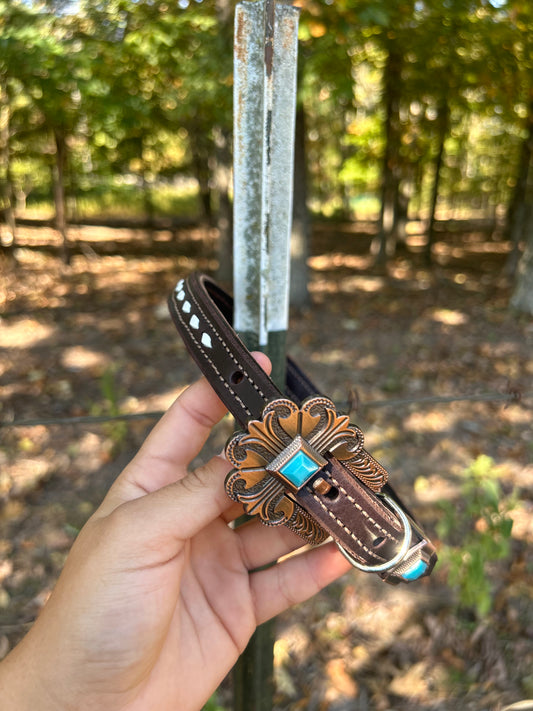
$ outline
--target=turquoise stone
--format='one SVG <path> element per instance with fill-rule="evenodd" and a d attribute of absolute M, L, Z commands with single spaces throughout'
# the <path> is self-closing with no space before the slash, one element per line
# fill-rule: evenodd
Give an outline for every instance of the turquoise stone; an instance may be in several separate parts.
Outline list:
<path fill-rule="evenodd" d="M 428 565 L 422 560 L 420 560 L 412 566 L 403 573 L 402 576 L 405 579 L 411 581 L 415 580 L 422 576 L 426 572 Z"/>
<path fill-rule="evenodd" d="M 319 464 L 301 450 L 296 452 L 279 470 L 282 475 L 293 484 L 296 488 L 300 488 L 307 480 L 321 468 Z"/>

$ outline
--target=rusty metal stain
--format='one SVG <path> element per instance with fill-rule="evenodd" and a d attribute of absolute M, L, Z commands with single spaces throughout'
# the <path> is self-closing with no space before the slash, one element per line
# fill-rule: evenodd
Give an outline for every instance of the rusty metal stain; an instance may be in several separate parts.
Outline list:
<path fill-rule="evenodd" d="M 246 38 L 249 31 L 249 25 L 247 15 L 241 11 L 241 6 L 237 4 L 235 15 L 234 46 L 235 57 L 240 61 L 246 61 L 246 54 L 245 50 L 246 46 Z"/>

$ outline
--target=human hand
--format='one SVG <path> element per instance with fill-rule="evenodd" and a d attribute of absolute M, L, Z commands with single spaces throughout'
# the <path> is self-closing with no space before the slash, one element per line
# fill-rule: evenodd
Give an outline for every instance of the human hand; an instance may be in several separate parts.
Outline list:
<path fill-rule="evenodd" d="M 35 710 L 164 711 L 198 711 L 210 696 L 241 654 L 257 625 L 316 593 L 350 567 L 332 543 L 297 554 L 267 569 L 255 570 L 304 545 L 301 539 L 284 527 L 268 528 L 254 520 L 235 530 L 229 525 L 243 510 L 225 495 L 223 482 L 230 465 L 221 457 L 214 457 L 208 464 L 189 474 L 186 466 L 198 454 L 213 425 L 225 414 L 225 409 L 204 378 L 182 393 L 149 436 L 138 454 L 117 479 L 105 499 L 77 537 L 54 592 L 30 632 L 0 666 L 0 696 L 7 711 Z M 270 366 L 265 356 L 255 354 L 265 369 Z"/>

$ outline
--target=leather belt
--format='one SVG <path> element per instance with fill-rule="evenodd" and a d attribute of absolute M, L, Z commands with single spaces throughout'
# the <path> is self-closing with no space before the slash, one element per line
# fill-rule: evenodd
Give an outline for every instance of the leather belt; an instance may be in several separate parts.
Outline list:
<path fill-rule="evenodd" d="M 348 559 L 357 568 L 378 574 L 389 583 L 409 582 L 430 574 L 437 558 L 434 547 L 402 503 L 387 480 L 387 471 L 364 449 L 362 432 L 343 415 L 338 414 L 332 401 L 318 393 L 314 385 L 291 359 L 287 360 L 285 394 L 281 392 L 256 362 L 232 328 L 233 299 L 207 276 L 195 273 L 179 282 L 168 299 L 171 316 L 190 353 L 221 399 L 243 429 L 232 437 L 226 448 L 226 456 L 235 467 L 226 478 L 226 491 L 231 498 L 242 503 L 246 512 L 258 516 L 265 525 L 286 525 L 310 544 L 319 544 L 331 536 Z"/>

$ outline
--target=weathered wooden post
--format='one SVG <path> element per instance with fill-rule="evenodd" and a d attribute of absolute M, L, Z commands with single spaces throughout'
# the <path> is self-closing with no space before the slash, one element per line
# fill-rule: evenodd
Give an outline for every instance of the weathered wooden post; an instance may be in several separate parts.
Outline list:
<path fill-rule="evenodd" d="M 273 363 L 272 377 L 283 391 L 285 377 L 285 348 L 289 306 L 289 282 L 295 109 L 296 101 L 297 37 L 299 10 L 291 5 L 278 3 L 274 0 L 243 1 L 236 6 L 234 53 L 234 267 L 235 326 L 248 348 L 266 351 Z M 268 623 L 259 628 L 238 663 L 234 672 L 235 711 L 271 711 L 273 702 L 273 625 Z"/>

